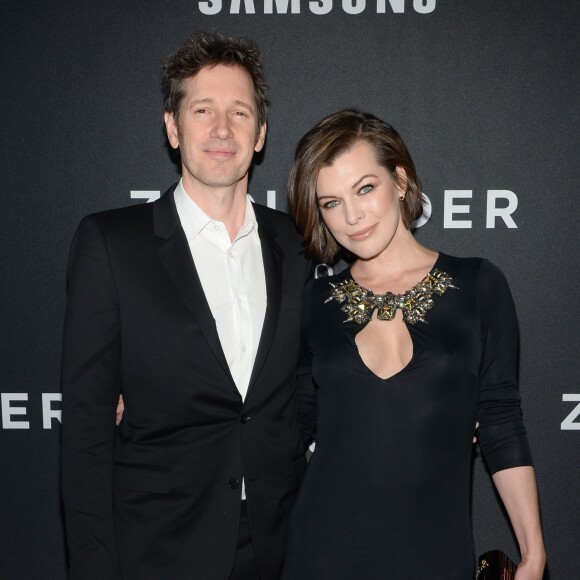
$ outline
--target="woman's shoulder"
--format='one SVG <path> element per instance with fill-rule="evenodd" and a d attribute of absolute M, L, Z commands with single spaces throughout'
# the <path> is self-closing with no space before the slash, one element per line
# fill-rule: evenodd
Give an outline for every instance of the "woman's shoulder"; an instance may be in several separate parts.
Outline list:
<path fill-rule="evenodd" d="M 499 294 L 510 293 L 507 278 L 499 267 L 488 259 L 481 257 L 462 257 L 452 256 L 445 254 L 441 254 L 438 263 L 438 268 L 451 276 L 455 285 L 467 291 L 472 290 L 479 296 L 485 297 L 488 299 Z"/>
<path fill-rule="evenodd" d="M 471 272 L 478 272 L 484 259 L 481 257 L 460 257 L 440 252 L 436 264 L 437 269 L 446 271 L 450 274 L 466 273 Z"/>
<path fill-rule="evenodd" d="M 436 268 L 444 271 L 452 276 L 471 277 L 476 281 L 482 278 L 499 278 L 497 277 L 505 278 L 500 268 L 488 259 L 483 257 L 460 257 L 447 254 L 441 252 L 436 264 Z"/>
<path fill-rule="evenodd" d="M 332 267 L 325 265 L 321 265 L 316 267 L 314 276 L 307 283 L 305 287 L 305 300 L 318 302 L 326 300 L 329 296 L 332 290 L 333 285 L 341 282 L 347 279 L 349 275 L 349 268 L 343 268 L 338 272 Z"/>

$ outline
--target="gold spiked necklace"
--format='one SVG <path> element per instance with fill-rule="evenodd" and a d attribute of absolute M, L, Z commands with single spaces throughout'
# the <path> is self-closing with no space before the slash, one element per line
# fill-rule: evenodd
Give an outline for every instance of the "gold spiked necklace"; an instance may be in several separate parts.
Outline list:
<path fill-rule="evenodd" d="M 448 288 L 458 289 L 452 283 L 453 279 L 450 275 L 442 271 L 434 269 L 420 282 L 402 294 L 394 294 L 390 292 L 378 295 L 362 287 L 351 278 L 338 283 L 330 283 L 332 290 L 330 296 L 325 303 L 335 300 L 343 305 L 340 309 L 348 315 L 344 323 L 353 321 L 359 324 L 363 324 L 370 321 L 374 311 L 377 310 L 377 319 L 389 321 L 394 319 L 397 308 L 402 311 L 404 321 L 410 324 L 414 324 L 418 321 L 426 323 L 425 315 L 433 306 L 433 294 L 443 295 Z"/>

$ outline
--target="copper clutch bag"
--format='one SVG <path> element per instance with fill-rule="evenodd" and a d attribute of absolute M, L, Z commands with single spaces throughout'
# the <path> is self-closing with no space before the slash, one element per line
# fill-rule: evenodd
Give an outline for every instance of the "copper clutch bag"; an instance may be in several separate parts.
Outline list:
<path fill-rule="evenodd" d="M 478 566 L 476 572 L 475 580 L 514 580 L 517 567 L 501 550 L 494 550 L 484 553 L 479 557 Z"/>

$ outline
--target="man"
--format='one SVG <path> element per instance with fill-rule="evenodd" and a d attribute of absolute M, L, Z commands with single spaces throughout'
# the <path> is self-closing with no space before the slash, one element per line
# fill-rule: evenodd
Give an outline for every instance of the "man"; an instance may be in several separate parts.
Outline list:
<path fill-rule="evenodd" d="M 251 203 L 247 195 L 248 171 L 254 154 L 263 148 L 266 131 L 265 87 L 258 50 L 248 41 L 198 33 L 169 58 L 163 72 L 167 139 L 181 156 L 182 179 L 157 202 L 91 215 L 81 222 L 71 248 L 63 358 L 62 485 L 72 580 L 208 580 L 277 579 L 282 563 L 288 511 L 305 468 L 304 450 L 296 424 L 295 373 L 298 360 L 302 290 L 308 271 L 293 224 L 287 215 Z M 125 406 L 122 424 L 115 428 L 115 409 L 121 392 Z"/>

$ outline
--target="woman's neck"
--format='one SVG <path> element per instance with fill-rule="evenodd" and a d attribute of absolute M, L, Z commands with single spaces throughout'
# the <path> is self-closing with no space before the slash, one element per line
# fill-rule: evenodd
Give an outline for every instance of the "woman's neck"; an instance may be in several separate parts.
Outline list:
<path fill-rule="evenodd" d="M 409 230 L 405 229 L 401 234 L 392 240 L 388 247 L 375 257 L 368 259 L 357 259 L 351 268 L 351 272 L 356 281 L 364 287 L 376 293 L 383 293 L 387 291 L 398 293 L 404 292 L 417 283 L 431 270 L 438 256 L 436 252 L 425 247 L 418 243 Z"/>

